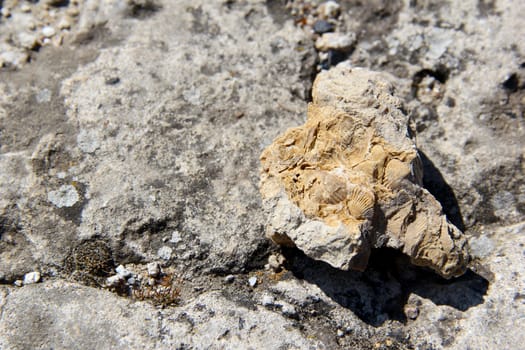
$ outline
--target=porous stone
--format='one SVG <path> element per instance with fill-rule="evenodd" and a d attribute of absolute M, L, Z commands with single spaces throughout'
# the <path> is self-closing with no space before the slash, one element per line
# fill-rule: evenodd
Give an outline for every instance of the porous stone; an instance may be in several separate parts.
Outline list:
<path fill-rule="evenodd" d="M 269 217 L 267 235 L 276 243 L 287 246 L 296 246 L 312 258 L 324 261 L 337 268 L 363 270 L 367 265 L 371 247 L 388 247 L 398 249 L 409 256 L 414 264 L 431 268 L 446 278 L 461 275 L 465 270 L 469 258 L 466 241 L 461 232 L 443 216 L 441 204 L 422 186 L 422 167 L 415 144 L 407 127 L 408 117 L 403 108 L 403 101 L 396 96 L 392 77 L 386 74 L 341 65 L 318 75 L 313 85 L 313 102 L 308 105 L 308 119 L 303 126 L 290 129 L 276 139 L 262 154 L 261 192 Z"/>

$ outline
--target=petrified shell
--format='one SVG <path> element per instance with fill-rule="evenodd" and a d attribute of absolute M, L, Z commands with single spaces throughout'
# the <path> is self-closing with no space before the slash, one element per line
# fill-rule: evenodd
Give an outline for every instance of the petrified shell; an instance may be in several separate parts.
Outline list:
<path fill-rule="evenodd" d="M 262 153 L 261 192 L 265 208 L 270 215 L 266 234 L 278 244 L 296 246 L 312 258 L 322 260 L 340 269 L 364 269 L 372 246 L 386 246 L 399 249 L 409 256 L 414 264 L 430 267 L 445 277 L 457 276 L 464 272 L 468 257 L 466 242 L 460 231 L 445 219 L 440 205 L 429 192 L 421 187 L 422 169 L 414 142 L 407 131 L 407 120 L 402 101 L 395 96 L 391 76 L 364 70 L 339 66 L 329 71 L 318 74 L 313 89 L 313 102 L 309 104 L 306 124 L 290 129 L 280 136 Z"/>

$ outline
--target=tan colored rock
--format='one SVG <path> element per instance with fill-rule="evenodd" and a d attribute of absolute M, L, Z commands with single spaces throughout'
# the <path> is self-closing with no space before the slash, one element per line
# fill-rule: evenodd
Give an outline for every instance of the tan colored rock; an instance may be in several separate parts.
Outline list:
<path fill-rule="evenodd" d="M 394 95 L 393 78 L 385 74 L 341 66 L 319 74 L 313 86 L 313 101 L 308 107 L 306 124 L 290 129 L 280 136 L 262 153 L 261 193 L 270 217 L 266 234 L 276 243 L 288 246 L 296 246 L 312 258 L 324 261 L 337 268 L 364 270 L 372 247 L 389 247 L 398 249 L 409 256 L 414 264 L 430 267 L 446 278 L 461 275 L 465 270 L 468 259 L 466 240 L 458 229 L 447 221 L 440 205 L 429 192 L 422 187 L 422 168 L 414 141 L 410 138 L 407 126 L 408 118 L 403 109 L 403 102 Z"/>

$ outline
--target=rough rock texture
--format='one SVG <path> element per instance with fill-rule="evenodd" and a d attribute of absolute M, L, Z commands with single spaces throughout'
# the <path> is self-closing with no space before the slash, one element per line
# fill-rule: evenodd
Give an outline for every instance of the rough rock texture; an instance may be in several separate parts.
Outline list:
<path fill-rule="evenodd" d="M 175 348 L 186 349 L 256 348 L 395 349 L 512 349 L 525 342 L 523 267 L 524 232 L 523 107 L 524 90 L 523 2 L 507 0 L 489 1 L 347 1 L 320 6 L 318 0 L 271 1 L 253 0 L 100 0 L 40 1 L 0 0 L 0 165 L 0 349 L 28 349 Z M 265 216 L 259 191 L 260 153 L 284 130 L 303 124 L 316 67 L 330 67 L 344 59 L 354 65 L 393 75 L 397 95 L 404 101 L 417 137 L 424 168 L 423 185 L 442 205 L 449 219 L 466 234 L 474 259 L 464 276 L 445 280 L 427 269 L 416 267 L 404 255 L 388 248 L 373 249 L 365 272 L 341 270 L 307 256 L 297 249 L 280 249 L 264 237 Z M 349 48 L 331 41 L 327 51 L 316 54 L 313 24 L 319 20 L 353 42 Z M 40 273 L 40 283 L 23 285 L 24 275 Z M 159 263 L 161 275 L 149 276 L 148 263 Z"/>
<path fill-rule="evenodd" d="M 276 139 L 262 154 L 261 192 L 270 216 L 267 234 L 278 244 L 296 246 L 312 258 L 322 260 L 337 268 L 365 270 L 371 247 L 388 247 L 402 250 L 417 265 L 430 267 L 445 277 L 459 276 L 465 272 L 468 256 L 466 241 L 461 232 L 447 220 L 438 201 L 426 190 L 421 187 L 423 170 L 414 142 L 409 136 L 408 117 L 404 112 L 403 102 L 394 94 L 393 77 L 362 69 L 353 69 L 342 64 L 318 75 L 313 86 L 313 101 L 308 107 L 308 119 L 303 126 L 291 129 Z"/>

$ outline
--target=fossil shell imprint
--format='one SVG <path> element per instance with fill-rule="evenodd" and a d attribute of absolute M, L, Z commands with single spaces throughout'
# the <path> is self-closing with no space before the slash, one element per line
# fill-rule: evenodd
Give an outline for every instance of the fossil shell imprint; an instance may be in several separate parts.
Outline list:
<path fill-rule="evenodd" d="M 422 168 L 413 139 L 408 136 L 407 127 L 408 118 L 403 108 L 403 101 L 395 96 L 391 75 L 340 65 L 318 75 L 313 86 L 313 101 L 308 105 L 306 124 L 288 130 L 264 150 L 261 156 L 262 167 L 260 188 L 264 206 L 270 218 L 266 234 L 278 244 L 295 245 L 312 258 L 325 261 L 337 268 L 364 270 L 372 246 L 385 246 L 399 249 L 410 257 L 413 264 L 430 267 L 446 278 L 464 273 L 469 257 L 465 239 L 459 230 L 447 221 L 440 205 L 427 190 L 421 187 Z M 382 225 L 379 220 L 387 220 Z"/>

